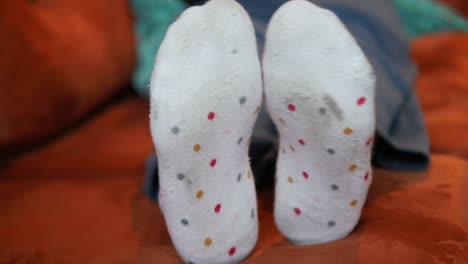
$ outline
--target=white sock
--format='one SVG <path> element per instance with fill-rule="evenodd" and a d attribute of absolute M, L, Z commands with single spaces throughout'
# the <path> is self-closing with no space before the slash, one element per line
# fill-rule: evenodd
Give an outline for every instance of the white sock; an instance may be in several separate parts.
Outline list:
<path fill-rule="evenodd" d="M 269 112 L 280 133 L 280 149 L 277 164 L 277 178 L 275 200 L 275 221 L 280 231 L 295 244 L 316 244 L 343 238 L 351 232 L 357 223 L 371 182 L 371 148 L 375 122 L 374 111 L 374 93 L 375 79 L 372 68 L 355 41 L 344 26 L 332 12 L 320 8 L 309 2 L 302 0 L 294 0 L 285 4 L 276 12 L 269 25 L 263 62 L 266 101 Z"/>
<path fill-rule="evenodd" d="M 203 6 L 190 8 L 171 26 L 159 50 L 151 83 L 151 130 L 158 158 L 160 191 L 159 201 L 172 242 L 183 260 L 189 263 L 235 263 L 246 257 L 254 247 L 258 234 L 256 199 L 253 177 L 250 171 L 248 152 L 249 141 L 262 98 L 261 70 L 252 23 L 243 8 L 233 0 L 212 0 Z"/>

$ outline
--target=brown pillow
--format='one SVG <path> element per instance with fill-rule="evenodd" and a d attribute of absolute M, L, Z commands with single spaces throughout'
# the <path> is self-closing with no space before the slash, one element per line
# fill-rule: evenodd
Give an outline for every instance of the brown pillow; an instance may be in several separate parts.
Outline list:
<path fill-rule="evenodd" d="M 129 82 L 135 60 L 132 21 L 127 0 L 97 1 L 68 0 L 64 1 L 46 0 L 1 0 L 0 5 L 0 158 L 25 149 L 50 137 L 71 124 L 123 87 Z"/>

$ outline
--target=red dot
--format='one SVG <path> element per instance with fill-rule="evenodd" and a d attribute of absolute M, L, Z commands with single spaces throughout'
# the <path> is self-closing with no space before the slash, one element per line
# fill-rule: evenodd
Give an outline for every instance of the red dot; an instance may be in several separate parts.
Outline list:
<path fill-rule="evenodd" d="M 367 140 L 366 145 L 368 146 L 372 144 L 373 138 L 371 137 Z"/>
<path fill-rule="evenodd" d="M 301 210 L 298 208 L 294 208 L 294 211 L 296 215 L 301 215 Z"/>
<path fill-rule="evenodd" d="M 214 112 L 210 112 L 208 115 L 208 119 L 211 120 L 213 120 L 215 117 L 215 113 Z"/>
<path fill-rule="evenodd" d="M 300 145 L 305 145 L 305 144 L 304 140 L 300 139 L 298 140 L 300 141 L 298 141 Z"/>
<path fill-rule="evenodd" d="M 234 255 L 236 251 L 236 247 L 232 247 L 229 251 L 229 253 L 228 251 L 229 256 L 233 256 Z"/>
<path fill-rule="evenodd" d="M 214 160 L 211 160 L 210 165 L 211 167 L 215 167 L 216 163 L 217 163 L 216 159 L 212 159 Z"/>
<path fill-rule="evenodd" d="M 217 204 L 214 209 L 214 211 L 217 215 L 220 211 L 221 209 L 221 204 Z"/>
<path fill-rule="evenodd" d="M 367 181 L 369 177 L 369 173 L 368 171 L 365 175 L 364 180 Z"/>
<path fill-rule="evenodd" d="M 288 108 L 290 111 L 295 111 L 296 109 L 295 105 L 294 104 L 290 104 L 289 103 Z"/>
<path fill-rule="evenodd" d="M 366 100 L 366 98 L 364 97 L 362 97 L 357 100 L 357 104 L 360 106 L 364 104 L 365 104 Z"/>
<path fill-rule="evenodd" d="M 302 174 L 305 179 L 308 179 L 309 176 L 307 172 L 303 172 Z"/>

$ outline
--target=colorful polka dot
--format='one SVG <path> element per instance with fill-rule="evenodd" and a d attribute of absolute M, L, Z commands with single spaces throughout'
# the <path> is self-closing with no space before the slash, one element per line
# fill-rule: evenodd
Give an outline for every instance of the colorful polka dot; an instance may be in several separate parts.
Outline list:
<path fill-rule="evenodd" d="M 229 256 L 233 256 L 234 255 L 236 251 L 236 247 L 232 247 L 229 251 L 229 253 L 228 251 Z"/>
<path fill-rule="evenodd" d="M 204 193 L 202 190 L 200 190 L 196 193 L 196 197 L 199 199 L 201 199 L 203 197 Z"/>
<path fill-rule="evenodd" d="M 306 179 L 310 178 L 309 177 L 309 174 L 308 173 L 304 171 L 305 172 L 302 172 L 303 177 Z"/>
<path fill-rule="evenodd" d="M 335 184 L 332 184 L 331 187 L 332 190 L 337 191 L 339 188 L 339 186 Z"/>
<path fill-rule="evenodd" d="M 178 175 L 177 173 L 177 179 L 181 181 L 184 180 L 185 176 L 183 173 L 179 173 Z"/>
<path fill-rule="evenodd" d="M 181 224 L 185 226 L 188 226 L 189 225 L 189 221 L 188 220 L 184 218 L 184 219 L 181 220 Z"/>
<path fill-rule="evenodd" d="M 199 151 L 200 153 L 201 148 L 200 144 L 196 144 L 195 146 L 194 144 L 193 151 L 198 153 Z"/>
<path fill-rule="evenodd" d="M 291 151 L 294 152 L 295 152 L 295 148 L 292 146 L 290 146 Z"/>
<path fill-rule="evenodd" d="M 357 165 L 353 164 L 349 166 L 349 171 L 353 172 L 357 169 Z"/>
<path fill-rule="evenodd" d="M 258 114 L 260 111 L 260 106 L 257 106 L 256 110 L 255 110 L 254 114 Z"/>
<path fill-rule="evenodd" d="M 359 203 L 358 202 L 357 200 L 353 200 L 350 204 L 350 206 L 354 207 L 355 206 Z"/>
<path fill-rule="evenodd" d="M 335 150 L 331 148 L 326 151 L 331 155 L 334 155 L 335 154 Z"/>
<path fill-rule="evenodd" d="M 215 167 L 217 162 L 217 160 L 216 159 L 212 159 L 210 163 L 211 168 L 212 167 Z"/>
<path fill-rule="evenodd" d="M 373 140 L 373 138 L 371 137 L 366 141 L 366 145 L 368 146 L 372 144 Z"/>
<path fill-rule="evenodd" d="M 294 182 L 292 177 L 290 176 L 289 175 L 287 179 L 290 184 L 292 184 Z"/>
<path fill-rule="evenodd" d="M 243 96 L 239 98 L 239 103 L 242 105 L 244 105 L 247 100 L 248 99 L 244 96 Z"/>
<path fill-rule="evenodd" d="M 248 171 L 248 179 L 251 179 L 252 177 L 252 173 L 250 169 Z"/>
<path fill-rule="evenodd" d="M 204 245 L 207 247 L 211 246 L 212 244 L 212 239 L 208 237 L 208 239 L 207 237 L 204 241 Z"/>
<path fill-rule="evenodd" d="M 364 177 L 364 180 L 367 181 L 369 177 L 369 172 L 367 172 Z"/>
<path fill-rule="evenodd" d="M 215 209 L 214 207 L 214 212 L 217 214 L 219 214 L 221 210 L 221 204 L 216 204 Z"/>
<path fill-rule="evenodd" d="M 334 227 L 336 225 L 335 221 L 331 220 L 329 221 L 328 222 L 328 226 L 330 227 Z"/>
<path fill-rule="evenodd" d="M 301 215 L 301 210 L 300 209 L 296 207 L 295 209 L 294 207 L 294 213 L 297 215 Z"/>
<path fill-rule="evenodd" d="M 289 104 L 288 106 L 288 110 L 294 112 L 296 110 L 296 106 L 293 104 Z"/>
<path fill-rule="evenodd" d="M 215 116 L 216 116 L 214 112 L 210 112 L 207 117 L 209 118 L 207 119 L 211 121 L 214 120 Z"/>
<path fill-rule="evenodd" d="M 302 139 L 300 139 L 298 140 L 299 144 L 304 146 L 305 144 L 304 140 Z"/>
<path fill-rule="evenodd" d="M 366 102 L 366 98 L 364 97 L 362 97 L 357 100 L 357 105 L 359 105 L 360 106 L 365 104 Z"/>
<path fill-rule="evenodd" d="M 180 132 L 180 128 L 177 126 L 175 126 L 171 128 L 171 130 L 172 134 L 176 135 Z"/>
<path fill-rule="evenodd" d="M 280 123 L 284 125 L 285 124 L 285 120 L 284 119 L 280 117 L 279 119 L 278 119 Z"/>
<path fill-rule="evenodd" d="M 242 143 L 240 142 L 242 142 L 244 138 L 242 137 L 240 137 L 237 142 L 238 145 Z"/>
<path fill-rule="evenodd" d="M 353 132 L 354 131 L 350 128 L 345 128 L 343 131 L 344 134 L 347 135 L 351 135 Z"/>

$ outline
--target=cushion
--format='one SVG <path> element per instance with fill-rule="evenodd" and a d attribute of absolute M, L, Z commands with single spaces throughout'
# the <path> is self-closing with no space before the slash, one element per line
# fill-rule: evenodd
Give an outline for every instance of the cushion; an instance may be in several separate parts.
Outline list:
<path fill-rule="evenodd" d="M 135 59 L 131 17 L 129 11 L 127 0 L 116 0 L 109 4 L 105 1 L 92 1 L 70 0 L 64 1 L 42 0 L 1 0 L 0 6 L 0 73 L 0 146 L 0 158 L 30 147 L 54 135 L 73 124 L 127 84 L 131 75 Z"/>

